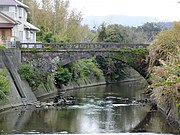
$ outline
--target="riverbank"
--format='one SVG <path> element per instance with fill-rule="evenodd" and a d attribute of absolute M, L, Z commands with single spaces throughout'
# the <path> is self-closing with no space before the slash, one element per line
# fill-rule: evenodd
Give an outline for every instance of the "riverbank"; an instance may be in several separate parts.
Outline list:
<path fill-rule="evenodd" d="M 56 95 L 57 97 L 58 92 L 61 93 L 65 93 L 69 91 L 71 91 L 78 90 L 83 88 L 94 87 L 103 85 L 107 85 L 107 83 L 105 81 L 104 79 L 104 81 L 93 83 L 85 85 L 74 86 L 64 87 L 63 88 L 58 90 L 49 92 L 44 89 L 39 89 L 38 91 L 34 92 L 37 98 L 37 99 L 42 100 L 55 97 Z M 142 77 L 141 76 L 139 77 L 129 79 L 125 79 L 117 82 L 112 82 L 108 84 L 122 83 L 133 82 L 134 82 L 142 80 Z"/>
<path fill-rule="evenodd" d="M 150 60 L 148 73 L 149 71 L 149 80 L 152 90 L 151 98 L 156 102 L 158 106 L 163 112 L 170 121 L 172 124 L 176 123 L 180 124 L 180 32 L 179 34 L 180 28 L 180 21 L 176 22 L 174 22 L 173 26 L 171 29 L 160 32 L 152 44 L 148 47 L 149 53 L 149 58 Z"/>
<path fill-rule="evenodd" d="M 145 89 L 145 92 L 149 97 L 152 103 L 156 104 L 157 108 L 158 111 L 163 114 L 164 118 L 167 120 L 168 124 L 172 126 L 177 133 L 180 133 L 180 122 L 179 118 L 177 114 L 176 107 L 172 105 L 170 107 L 168 103 L 167 105 L 166 102 L 158 102 L 157 97 L 160 94 L 155 94 L 160 92 L 158 91 L 162 90 L 157 87 L 152 87 L 150 84 L 147 89 L 146 91 Z M 159 96 L 159 100 L 162 100 L 161 96 L 160 98 Z M 163 94 L 161 93 L 160 95 L 162 96 Z"/>
<path fill-rule="evenodd" d="M 168 111 L 166 110 L 160 106 L 158 104 L 158 109 L 164 116 L 167 120 L 169 124 L 173 127 L 175 127 L 174 130 L 176 130 L 177 133 L 180 133 L 180 119 L 179 121 L 176 117 L 168 115 L 167 114 L 166 112 Z"/>

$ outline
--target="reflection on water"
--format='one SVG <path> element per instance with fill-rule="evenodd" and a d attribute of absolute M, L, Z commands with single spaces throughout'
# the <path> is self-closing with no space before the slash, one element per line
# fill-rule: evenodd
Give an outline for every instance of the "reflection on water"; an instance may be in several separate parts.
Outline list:
<path fill-rule="evenodd" d="M 145 82 L 138 81 L 138 82 L 125 83 L 121 84 L 116 84 L 105 86 L 101 86 L 90 88 L 83 89 L 69 92 L 66 94 L 75 96 L 77 100 L 77 104 L 73 105 L 74 106 L 53 107 L 46 109 L 41 109 L 29 108 L 19 109 L 7 112 L 0 115 L 0 132 L 3 133 L 74 133 L 118 133 L 129 132 L 133 128 L 138 125 L 145 116 L 150 106 L 145 106 L 137 104 L 133 101 L 136 99 L 143 99 L 143 95 L 141 93 L 145 86 Z M 161 127 L 156 130 L 149 130 L 152 132 L 163 132 Z"/>

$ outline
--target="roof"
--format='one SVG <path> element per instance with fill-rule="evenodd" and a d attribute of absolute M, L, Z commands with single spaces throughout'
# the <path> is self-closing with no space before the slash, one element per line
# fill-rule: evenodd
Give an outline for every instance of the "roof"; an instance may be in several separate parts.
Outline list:
<path fill-rule="evenodd" d="M 1 16 L 7 20 L 9 22 L 13 24 L 14 24 L 18 23 L 12 18 L 0 11 L 0 16 Z"/>
<path fill-rule="evenodd" d="M 27 21 L 25 25 L 24 23 L 25 28 L 32 30 L 39 31 L 41 30 L 30 23 L 28 22 Z"/>
<path fill-rule="evenodd" d="M 0 28 L 13 28 L 14 26 L 14 24 L 6 23 L 0 23 Z"/>
<path fill-rule="evenodd" d="M 27 9 L 29 9 L 29 7 L 21 2 L 17 0 L 0 0 L 0 5 L 5 6 L 18 6 L 23 7 Z"/>

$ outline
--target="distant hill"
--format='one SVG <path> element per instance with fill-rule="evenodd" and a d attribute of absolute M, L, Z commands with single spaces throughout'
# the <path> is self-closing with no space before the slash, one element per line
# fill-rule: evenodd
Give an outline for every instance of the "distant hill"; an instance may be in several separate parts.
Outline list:
<path fill-rule="evenodd" d="M 173 24 L 173 22 L 160 22 L 161 25 L 166 26 L 164 27 L 168 29 L 172 28 Z"/>
<path fill-rule="evenodd" d="M 84 20 L 83 18 L 82 24 L 87 24 L 91 29 L 96 28 L 96 30 L 98 26 L 100 26 L 104 21 L 107 25 L 110 24 L 120 24 L 126 26 L 136 26 L 134 27 L 142 25 L 147 22 L 161 22 L 163 21 L 155 18 L 143 16 L 131 16 L 115 15 L 109 15 L 107 16 L 90 16 L 84 17 Z"/>

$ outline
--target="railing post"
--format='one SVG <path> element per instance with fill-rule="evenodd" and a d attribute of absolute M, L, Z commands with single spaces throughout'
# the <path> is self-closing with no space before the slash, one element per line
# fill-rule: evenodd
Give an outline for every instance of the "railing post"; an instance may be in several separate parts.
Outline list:
<path fill-rule="evenodd" d="M 16 41 L 16 48 L 18 49 L 22 48 L 21 47 L 20 41 Z"/>

